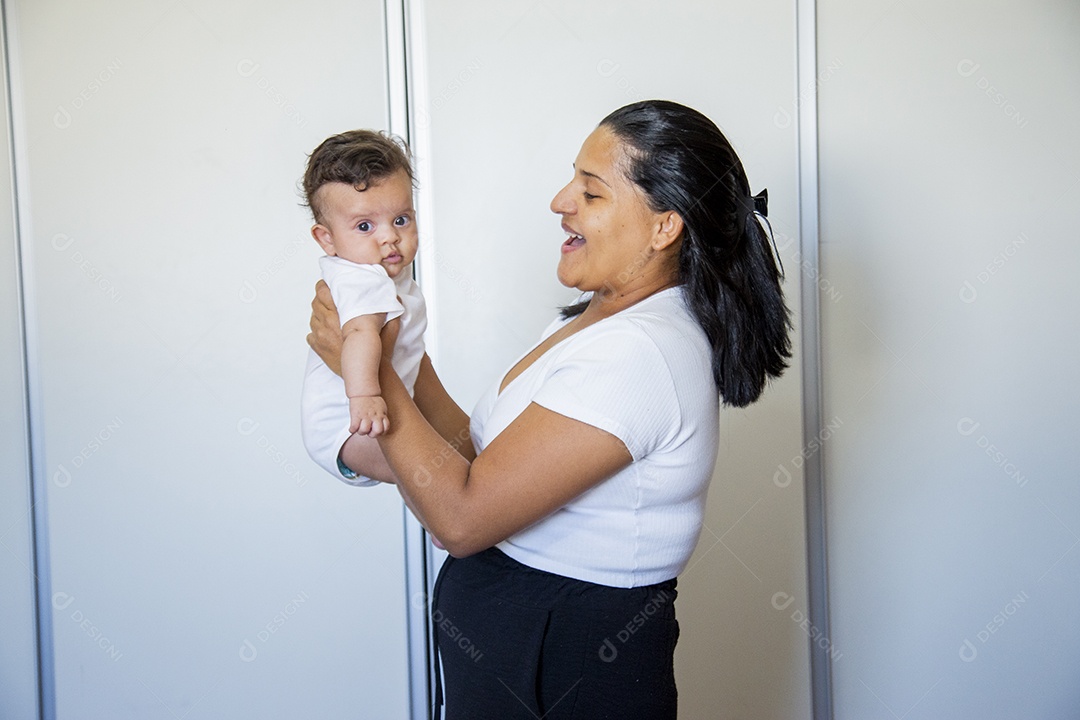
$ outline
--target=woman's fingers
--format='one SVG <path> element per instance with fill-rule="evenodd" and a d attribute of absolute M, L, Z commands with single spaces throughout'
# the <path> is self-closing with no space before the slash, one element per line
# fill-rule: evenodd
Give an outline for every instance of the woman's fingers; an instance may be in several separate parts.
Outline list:
<path fill-rule="evenodd" d="M 328 286 L 322 279 L 316 285 L 316 294 L 312 301 L 312 313 L 309 325 L 312 331 L 307 337 L 308 344 L 333 371 L 340 375 L 340 358 L 342 339 L 339 317 Z"/>
<path fill-rule="evenodd" d="M 313 300 L 313 308 L 317 302 L 321 304 L 328 309 L 332 310 L 336 313 L 336 307 L 333 301 L 332 295 L 328 286 L 324 280 L 320 279 L 316 285 L 316 294 Z"/>

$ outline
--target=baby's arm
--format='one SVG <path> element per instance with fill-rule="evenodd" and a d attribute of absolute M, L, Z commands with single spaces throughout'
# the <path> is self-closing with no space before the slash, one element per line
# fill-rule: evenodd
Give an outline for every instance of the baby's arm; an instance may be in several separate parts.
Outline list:
<path fill-rule="evenodd" d="M 342 329 L 343 342 L 342 349 L 342 372 L 350 407 L 350 432 L 375 437 L 387 431 L 389 427 L 385 403 L 381 397 L 378 375 L 382 352 L 380 333 L 385 320 L 385 312 L 355 317 L 347 322 Z"/>

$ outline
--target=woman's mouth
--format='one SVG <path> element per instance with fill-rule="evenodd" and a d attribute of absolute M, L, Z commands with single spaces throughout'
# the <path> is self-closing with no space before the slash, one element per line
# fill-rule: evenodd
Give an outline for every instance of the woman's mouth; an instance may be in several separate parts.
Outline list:
<path fill-rule="evenodd" d="M 585 244 L 585 240 L 583 236 L 577 234 L 567 230 L 568 237 L 562 246 L 561 249 L 563 253 L 568 253 Z"/>

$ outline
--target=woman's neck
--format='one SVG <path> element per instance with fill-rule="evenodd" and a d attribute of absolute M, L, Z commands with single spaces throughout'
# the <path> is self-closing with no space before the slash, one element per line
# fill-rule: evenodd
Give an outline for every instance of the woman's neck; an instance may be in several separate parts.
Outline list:
<path fill-rule="evenodd" d="M 608 286 L 594 292 L 587 307 L 582 313 L 584 321 L 590 323 L 610 316 L 622 311 L 655 294 L 679 284 L 676 278 L 672 278 L 645 285 L 615 289 Z"/>

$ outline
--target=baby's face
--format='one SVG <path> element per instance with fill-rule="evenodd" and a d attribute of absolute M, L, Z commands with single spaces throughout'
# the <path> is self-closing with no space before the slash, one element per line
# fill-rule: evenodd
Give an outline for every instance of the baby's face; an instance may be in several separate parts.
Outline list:
<path fill-rule="evenodd" d="M 328 255 L 335 255 L 360 264 L 381 264 L 391 278 L 395 278 L 414 258 L 418 245 L 418 239 L 410 180 L 404 171 L 400 171 L 359 192 L 347 183 L 328 183 L 317 190 L 325 221 L 312 227 L 312 235 Z"/>

